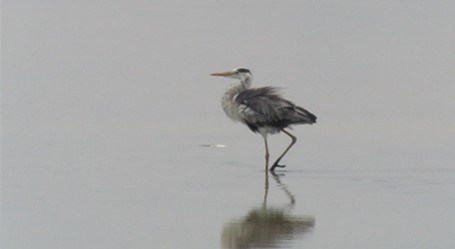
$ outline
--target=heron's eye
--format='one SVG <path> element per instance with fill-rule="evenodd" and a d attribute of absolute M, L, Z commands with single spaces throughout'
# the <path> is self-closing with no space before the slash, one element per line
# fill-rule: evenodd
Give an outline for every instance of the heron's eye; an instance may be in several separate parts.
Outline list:
<path fill-rule="evenodd" d="M 250 73 L 250 70 L 249 70 L 245 68 L 240 68 L 236 70 L 237 72 L 244 73 Z"/>

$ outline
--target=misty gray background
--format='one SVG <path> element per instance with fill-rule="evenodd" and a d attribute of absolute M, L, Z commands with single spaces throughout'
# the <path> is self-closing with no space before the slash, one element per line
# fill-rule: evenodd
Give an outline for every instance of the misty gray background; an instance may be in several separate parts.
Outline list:
<path fill-rule="evenodd" d="M 283 178 L 298 200 L 293 213 L 315 216 L 315 229 L 303 238 L 291 239 L 291 247 L 322 248 L 453 248 L 455 224 L 455 130 L 455 3 L 451 1 L 270 1 L 266 0 L 192 1 L 111 1 L 3 0 L 2 5 L 1 50 L 2 248 L 219 248 L 223 224 L 261 203 L 263 192 L 263 139 L 226 118 L 220 107 L 220 98 L 230 80 L 209 77 L 210 73 L 242 66 L 251 69 L 255 77 L 254 86 L 274 85 L 284 88 L 285 96 L 318 115 L 318 124 L 294 128 L 298 143 L 283 161 L 288 167 Z M 289 143 L 287 136 L 271 136 L 272 158 Z M 277 190 L 269 202 L 286 202 Z M 225 144 L 225 148 L 206 148 L 203 144 Z"/>

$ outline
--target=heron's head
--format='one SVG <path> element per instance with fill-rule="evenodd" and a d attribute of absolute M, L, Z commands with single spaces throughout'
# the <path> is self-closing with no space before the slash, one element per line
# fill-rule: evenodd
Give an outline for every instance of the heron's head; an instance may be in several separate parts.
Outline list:
<path fill-rule="evenodd" d="M 230 78 L 239 79 L 242 83 L 251 84 L 253 77 L 250 70 L 245 68 L 236 68 L 236 69 L 229 71 L 224 72 L 220 72 L 209 74 L 212 76 L 220 76 Z"/>

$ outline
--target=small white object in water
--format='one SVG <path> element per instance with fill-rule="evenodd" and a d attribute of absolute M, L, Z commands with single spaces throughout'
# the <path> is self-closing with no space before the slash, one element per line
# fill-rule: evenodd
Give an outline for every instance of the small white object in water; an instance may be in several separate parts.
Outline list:
<path fill-rule="evenodd" d="M 227 146 L 223 144 L 204 144 L 200 146 L 206 147 L 219 148 L 224 148 Z"/>

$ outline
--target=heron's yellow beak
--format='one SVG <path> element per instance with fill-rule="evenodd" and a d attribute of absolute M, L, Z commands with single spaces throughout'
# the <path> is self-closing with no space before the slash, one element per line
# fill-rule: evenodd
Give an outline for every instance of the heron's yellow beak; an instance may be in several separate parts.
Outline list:
<path fill-rule="evenodd" d="M 234 74 L 235 73 L 231 71 L 228 71 L 224 72 L 218 72 L 210 74 L 212 76 L 230 76 Z"/>

